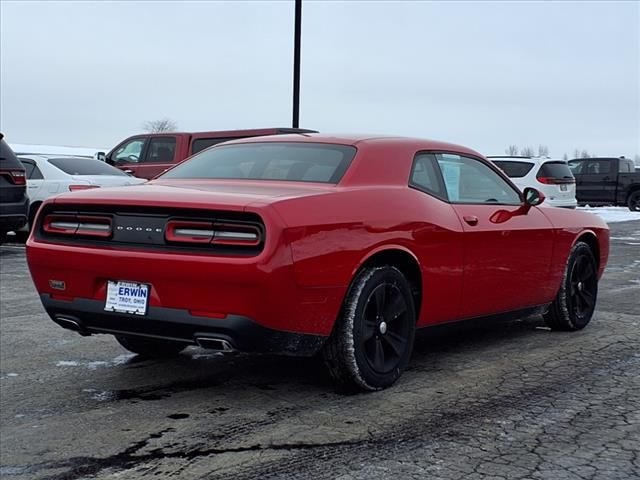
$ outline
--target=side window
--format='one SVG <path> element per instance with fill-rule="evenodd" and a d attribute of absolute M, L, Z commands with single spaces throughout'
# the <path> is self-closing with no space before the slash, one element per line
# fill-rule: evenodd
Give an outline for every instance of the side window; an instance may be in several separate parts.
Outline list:
<path fill-rule="evenodd" d="M 570 169 L 573 174 L 580 174 L 584 173 L 584 166 L 587 162 L 579 161 L 570 161 L 569 160 L 568 165 Z"/>
<path fill-rule="evenodd" d="M 119 147 L 113 154 L 111 159 L 114 164 L 121 163 L 135 163 L 139 162 L 146 138 L 137 138 L 126 143 Z"/>
<path fill-rule="evenodd" d="M 410 176 L 410 185 L 418 189 L 442 199 L 446 199 L 446 193 L 434 155 L 426 153 L 421 153 L 415 157 Z"/>
<path fill-rule="evenodd" d="M 515 190 L 496 172 L 479 160 L 453 154 L 436 154 L 436 158 L 442 172 L 448 198 L 453 203 L 478 204 L 496 204 L 519 205 L 521 201 L 519 193 Z"/>
<path fill-rule="evenodd" d="M 610 162 L 605 160 L 592 160 L 587 163 L 586 171 L 583 173 L 590 174 L 605 174 L 610 173 Z"/>
<path fill-rule="evenodd" d="M 147 151 L 144 162 L 155 163 L 170 163 L 174 161 L 176 146 L 176 137 L 157 137 L 151 139 Z"/>
<path fill-rule="evenodd" d="M 34 168 L 30 177 L 29 178 L 33 180 L 39 180 L 44 179 L 43 175 L 37 165 L 34 165 Z"/>
<path fill-rule="evenodd" d="M 229 140 L 233 140 L 235 138 L 198 138 L 193 140 L 191 147 L 191 154 L 197 153 L 209 147 Z"/>
<path fill-rule="evenodd" d="M 34 163 L 28 160 L 26 160 L 20 159 L 20 160 L 22 164 L 25 169 L 25 174 L 27 179 L 31 179 L 35 165 Z"/>

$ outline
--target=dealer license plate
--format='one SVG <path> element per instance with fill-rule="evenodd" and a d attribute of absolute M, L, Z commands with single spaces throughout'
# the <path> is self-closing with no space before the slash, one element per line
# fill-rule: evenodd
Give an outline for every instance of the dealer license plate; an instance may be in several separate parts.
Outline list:
<path fill-rule="evenodd" d="M 149 295 L 149 285 L 134 282 L 122 281 L 108 281 L 107 288 L 107 295 L 104 310 L 107 311 L 133 314 L 138 315 L 145 315 L 147 310 Z"/>

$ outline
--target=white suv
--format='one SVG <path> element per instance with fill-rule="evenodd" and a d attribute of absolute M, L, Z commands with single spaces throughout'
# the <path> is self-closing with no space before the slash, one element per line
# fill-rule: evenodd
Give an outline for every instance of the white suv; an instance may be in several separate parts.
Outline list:
<path fill-rule="evenodd" d="M 540 157 L 525 157 L 489 156 L 488 158 L 508 176 L 516 186 L 522 190 L 526 187 L 532 187 L 537 189 L 545 195 L 546 199 L 542 205 L 570 208 L 576 208 L 577 204 L 575 193 L 575 179 L 566 161 Z"/>

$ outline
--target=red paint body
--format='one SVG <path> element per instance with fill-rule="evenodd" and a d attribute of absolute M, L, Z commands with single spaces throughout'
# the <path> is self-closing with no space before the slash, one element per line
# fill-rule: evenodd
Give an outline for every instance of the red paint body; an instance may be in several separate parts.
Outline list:
<path fill-rule="evenodd" d="M 116 189 L 98 189 L 59 196 L 47 204 L 78 206 L 99 205 L 152 206 L 257 213 L 264 223 L 266 235 L 263 251 L 254 256 L 235 256 L 74 245 L 37 239 L 33 234 L 27 242 L 27 259 L 38 292 L 70 298 L 105 299 L 107 279 L 128 280 L 152 284 L 150 305 L 217 314 L 246 316 L 271 329 L 329 336 L 349 285 L 359 268 L 374 255 L 392 250 L 405 252 L 416 260 L 422 276 L 422 292 L 418 326 L 422 326 L 511 311 L 552 302 L 558 290 L 571 246 L 581 237 L 595 244 L 600 277 L 607 262 L 609 243 L 608 226 L 596 216 L 587 213 L 556 208 L 451 204 L 407 186 L 413 160 L 417 152 L 444 151 L 480 159 L 495 170 L 480 154 L 463 147 L 433 141 L 393 138 L 337 138 L 318 135 L 292 135 L 239 140 L 233 143 L 294 141 L 354 145 L 358 152 L 338 185 L 275 181 L 209 180 L 155 180 L 143 185 Z M 65 281 L 66 290 L 60 293 L 50 286 L 50 279 Z M 468 224 L 466 217 L 477 217 L 476 225 Z M 500 211 L 501 224 L 490 221 Z"/>

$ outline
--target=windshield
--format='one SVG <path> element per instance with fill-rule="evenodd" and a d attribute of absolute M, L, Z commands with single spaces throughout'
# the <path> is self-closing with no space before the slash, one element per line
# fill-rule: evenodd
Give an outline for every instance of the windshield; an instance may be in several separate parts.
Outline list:
<path fill-rule="evenodd" d="M 56 158 L 48 159 L 48 162 L 69 175 L 101 175 L 126 176 L 125 173 L 118 169 L 98 160 L 83 158 L 77 158 L 70 157 L 66 158 Z"/>
<path fill-rule="evenodd" d="M 357 150 L 351 146 L 318 143 L 264 142 L 219 146 L 202 151 L 160 177 L 164 179 L 227 179 L 272 180 L 304 182 L 338 183 L 347 169 Z"/>

